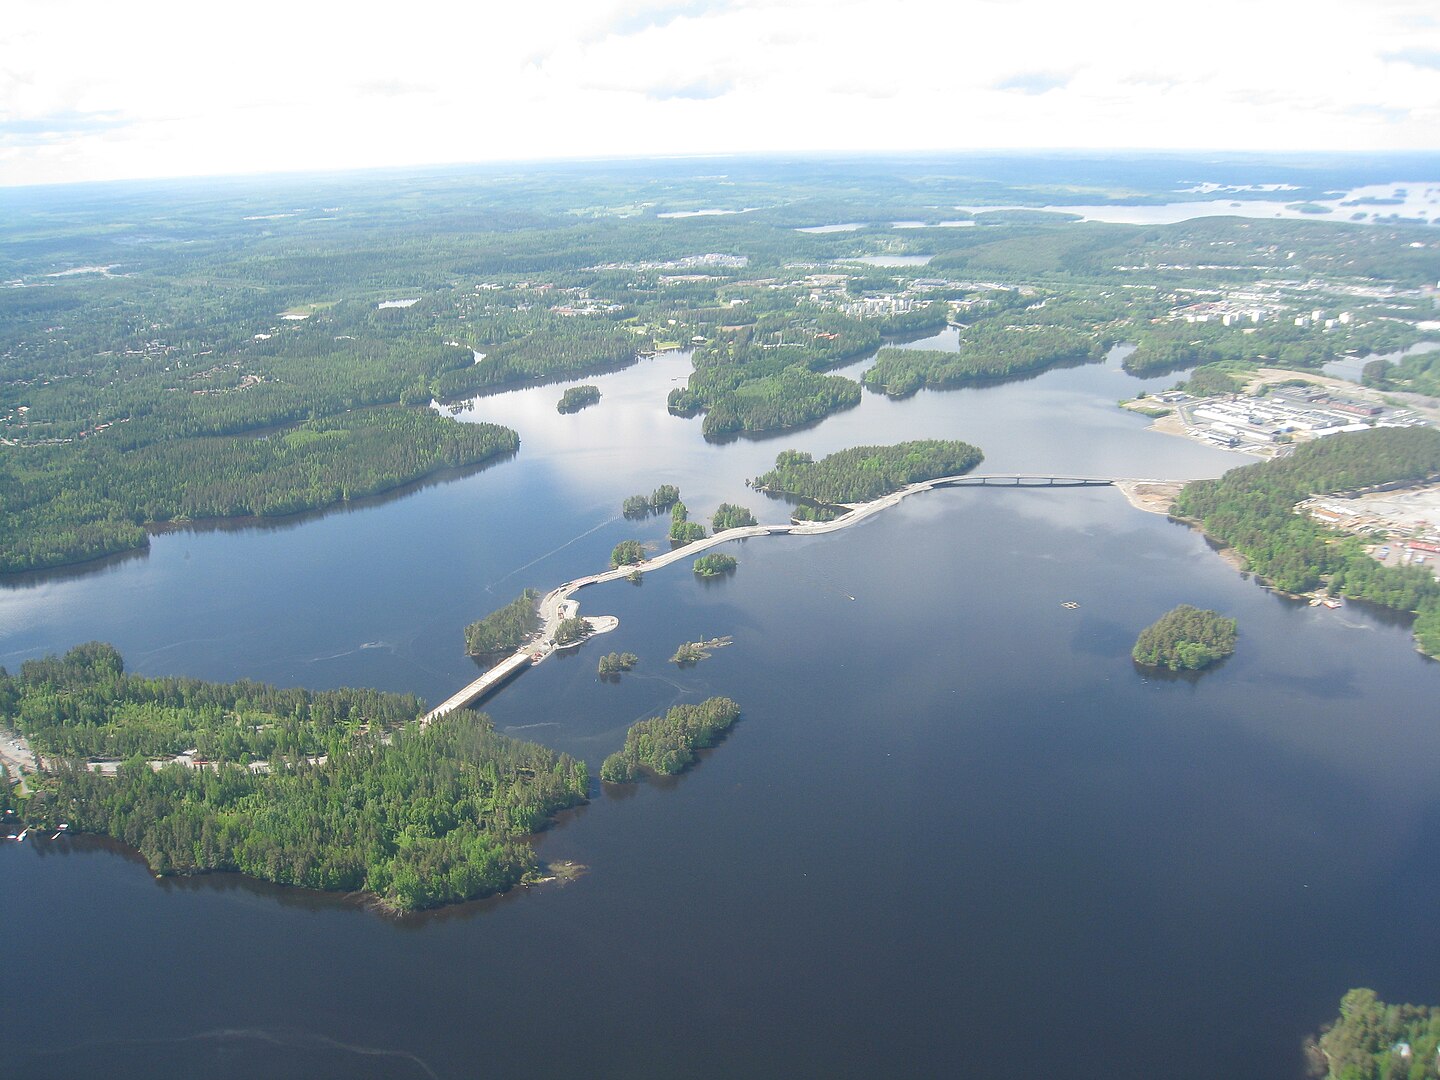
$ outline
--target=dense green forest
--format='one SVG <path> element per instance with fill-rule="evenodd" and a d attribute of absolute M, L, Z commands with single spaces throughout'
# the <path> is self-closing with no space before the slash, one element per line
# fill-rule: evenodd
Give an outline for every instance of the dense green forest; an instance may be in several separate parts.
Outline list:
<path fill-rule="evenodd" d="M 717 533 L 733 528 L 750 526 L 758 524 L 752 512 L 746 507 L 722 502 L 712 516 L 712 531 Z"/>
<path fill-rule="evenodd" d="M 1372 989 L 1351 989 L 1341 1001 L 1339 1018 L 1307 1046 L 1315 1075 L 1331 1080 L 1432 1080 L 1440 1074 L 1440 1007 L 1390 1004 L 1380 1001 Z"/>
<path fill-rule="evenodd" d="M 581 616 L 574 616 L 563 619 L 558 625 L 553 638 L 555 644 L 561 646 L 574 643 L 583 640 L 592 633 L 592 628 L 587 620 Z"/>
<path fill-rule="evenodd" d="M 1360 539 L 1327 528 L 1294 510 L 1296 504 L 1314 495 L 1356 491 L 1380 485 L 1418 483 L 1440 475 L 1440 431 L 1428 428 L 1382 429 L 1333 436 L 1299 446 L 1291 456 L 1231 470 L 1219 479 L 1188 483 L 1176 499 L 1174 513 L 1199 525 L 1207 535 L 1241 553 L 1251 570 L 1282 591 L 1298 595 L 1326 585 L 1331 593 L 1371 602 L 1402 612 L 1417 612 L 1415 630 L 1418 646 L 1431 655 L 1440 655 L 1440 584 L 1424 567 L 1385 567 L 1367 554 Z"/>
<path fill-rule="evenodd" d="M 737 560 L 732 556 L 720 553 L 710 553 L 696 559 L 693 565 L 693 572 L 702 577 L 718 577 L 733 572 L 737 566 Z"/>
<path fill-rule="evenodd" d="M 870 501 L 920 481 L 969 472 L 983 459 L 979 448 L 960 441 L 922 440 L 886 446 L 859 446 L 836 452 L 816 462 L 808 453 L 787 450 L 776 456 L 776 468 L 754 479 L 753 488 L 774 495 L 788 495 L 832 504 Z"/>
<path fill-rule="evenodd" d="M 627 672 L 633 669 L 638 662 L 638 655 L 628 652 L 610 652 L 600 658 L 597 668 L 597 674 L 603 678 L 617 678 L 620 673 Z"/>
<path fill-rule="evenodd" d="M 1345 353 L 1385 352 L 1403 349 L 1420 338 L 1415 329 L 1402 323 L 1379 319 L 1361 324 L 1339 324 L 1327 330 L 1323 325 L 1298 327 L 1291 322 L 1262 324 L 1258 327 L 1225 326 L 1220 323 L 1165 322 L 1140 328 L 1134 337 L 1138 348 L 1123 362 L 1126 370 L 1138 375 L 1158 374 L 1189 367 L 1224 362 L 1265 362 L 1272 365 L 1316 370 Z"/>
<path fill-rule="evenodd" d="M 892 397 L 906 397 L 924 387 L 947 388 L 1034 374 L 1064 362 L 1093 362 L 1104 358 L 1104 342 L 1092 337 L 1078 335 L 1067 330 L 1023 327 L 987 328 L 962 334 L 960 351 L 884 348 L 879 351 L 875 364 L 864 374 L 864 385 Z"/>
<path fill-rule="evenodd" d="M 118 652 L 95 642 L 60 657 L 26 662 L 16 677 L 0 673 L 0 718 L 26 735 L 54 769 L 36 780 L 40 793 L 26 809 L 31 821 L 48 826 L 67 820 L 75 831 L 108 834 L 140 850 L 157 874 L 236 870 L 271 881 L 337 891 L 366 890 L 394 909 L 417 909 L 504 891 L 537 865 L 525 837 L 543 826 L 556 811 L 584 801 L 588 783 L 584 764 L 540 746 L 497 735 L 485 717 L 463 711 L 423 729 L 414 723 L 423 706 L 417 699 L 361 690 L 317 692 L 126 675 Z M 149 759 L 199 747 L 209 767 L 151 766 Z M 85 761 L 114 754 L 125 757 L 114 777 L 90 771 Z"/>
<path fill-rule="evenodd" d="M 641 541 L 631 539 L 619 542 L 612 551 L 610 562 L 612 568 L 644 562 L 646 557 Z"/>
<path fill-rule="evenodd" d="M 660 775 L 674 775 L 689 767 L 697 759 L 696 751 L 714 745 L 720 737 L 740 716 L 740 708 L 733 700 L 723 697 L 714 697 L 695 705 L 682 704 L 674 706 L 663 716 L 637 722 L 628 729 L 622 749 L 606 758 L 601 767 L 601 779 L 613 783 L 631 783 L 646 771 Z"/>
<path fill-rule="evenodd" d="M 639 494 L 627 497 L 622 503 L 622 515 L 628 518 L 642 518 L 651 513 L 659 513 L 671 508 L 680 500 L 680 489 L 673 485 L 664 484 L 656 488 L 650 496 Z"/>
<path fill-rule="evenodd" d="M 693 522 L 688 519 L 688 511 L 684 503 L 676 501 L 671 507 L 671 524 L 669 532 L 669 539 L 673 545 L 684 545 L 705 537 L 705 531 L 704 526 L 697 522 Z"/>
<path fill-rule="evenodd" d="M 1236 620 L 1224 617 L 1213 611 L 1200 609 L 1181 603 L 1139 633 L 1131 654 L 1136 663 L 1150 667 L 1163 667 L 1173 670 L 1198 670 L 1210 665 L 1234 652 L 1237 636 Z"/>
<path fill-rule="evenodd" d="M 515 452 L 519 444 L 515 431 L 490 424 L 462 424 L 426 409 L 381 408 L 314 420 L 273 435 L 175 439 L 122 451 L 100 438 L 60 447 L 5 448 L 0 463 L 0 573 L 62 565 L 147 545 L 146 524 L 243 516 L 279 516 L 378 494 L 440 470 L 472 465 Z"/>
<path fill-rule="evenodd" d="M 25 661 L 16 677 L 0 671 L 0 717 L 47 752 L 70 758 L 170 757 L 195 749 L 201 758 L 239 762 L 324 755 L 351 741 L 358 733 L 392 731 L 423 713 L 423 702 L 412 696 L 351 689 L 328 691 L 285 690 L 247 681 L 223 685 L 182 678 L 150 678 L 126 674 L 121 656 L 110 644 L 91 643 L 75 647 L 64 656 Z"/>
<path fill-rule="evenodd" d="M 601 392 L 597 386 L 588 384 L 571 387 L 565 390 L 557 404 L 557 411 L 563 414 L 572 413 L 598 403 L 601 398 Z"/>
<path fill-rule="evenodd" d="M 533 589 L 527 589 L 511 603 L 468 625 L 465 629 L 466 654 L 477 656 L 514 651 L 542 627 L 538 608 L 539 592 Z"/>

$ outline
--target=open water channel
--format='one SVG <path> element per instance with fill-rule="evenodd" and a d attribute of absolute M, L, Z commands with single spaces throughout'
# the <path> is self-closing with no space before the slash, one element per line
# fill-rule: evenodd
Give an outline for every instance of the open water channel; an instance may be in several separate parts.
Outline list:
<path fill-rule="evenodd" d="M 337 899 L 226 876 L 156 881 L 136 858 L 89 840 L 0 845 L 1 964 L 22 989 L 0 1028 L 0 1074 L 31 1077 L 986 1076 L 1299 1078 L 1302 1038 L 1332 1015 L 1345 989 L 1369 984 L 1389 1000 L 1435 1000 L 1440 940 L 1432 909 L 1440 882 L 1440 732 L 1434 711 L 1440 668 L 1414 653 L 1407 629 L 1349 606 L 1332 612 L 1286 602 L 1240 577 L 1189 530 L 1135 510 L 1113 489 L 985 489 L 926 493 L 838 535 L 741 541 L 733 578 L 702 583 L 683 566 L 580 593 L 585 613 L 619 615 L 617 632 L 525 673 L 486 706 L 500 728 L 600 762 L 630 723 L 675 703 L 723 692 L 745 709 L 728 739 L 678 780 L 603 793 L 540 838 L 541 856 L 589 866 L 580 879 L 397 923 Z M 570 417 L 555 414 L 560 385 L 483 397 L 463 414 L 516 426 L 523 444 L 514 460 L 359 508 L 274 527 L 182 531 L 157 536 L 149 553 L 85 572 L 7 584 L 0 593 L 0 662 L 9 665 L 95 637 L 116 643 L 134 671 L 323 686 L 367 684 L 441 699 L 475 674 L 460 645 L 463 625 L 532 585 L 543 589 L 601 567 L 620 538 L 660 539 L 665 523 L 619 520 L 621 498 L 673 481 L 697 518 L 725 499 L 783 521 L 784 509 L 744 488 L 785 447 L 821 454 L 855 443 L 958 436 L 985 449 L 984 471 L 1169 478 L 1214 475 L 1245 458 L 1151 432 L 1113 403 L 1145 386 L 1109 362 L 984 389 L 880 399 L 778 439 L 709 443 L 662 404 L 689 361 L 674 354 L 596 379 L 602 403 Z M 1238 617 L 1238 654 L 1198 680 L 1147 677 L 1128 658 L 1137 630 L 1180 601 Z M 664 662 L 680 641 L 728 635 L 735 641 L 690 670 Z M 600 651 L 635 651 L 640 667 L 611 686 L 594 676 Z"/>

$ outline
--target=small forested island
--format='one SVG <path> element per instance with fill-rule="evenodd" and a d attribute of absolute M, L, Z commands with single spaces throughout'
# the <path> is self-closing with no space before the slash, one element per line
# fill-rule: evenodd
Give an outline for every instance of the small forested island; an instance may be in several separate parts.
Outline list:
<path fill-rule="evenodd" d="M 569 645 L 583 640 L 591 634 L 593 630 L 590 624 L 584 617 L 574 616 L 562 620 L 558 625 L 554 635 L 554 641 L 557 646 Z"/>
<path fill-rule="evenodd" d="M 673 485 L 661 484 L 649 497 L 639 494 L 628 497 L 622 503 L 622 514 L 628 518 L 642 518 L 651 513 L 660 513 L 678 503 L 680 496 L 679 488 Z"/>
<path fill-rule="evenodd" d="M 615 677 L 621 673 L 631 671 L 638 662 L 638 655 L 628 652 L 612 652 L 604 655 L 599 661 L 597 671 L 598 675 L 602 677 Z"/>
<path fill-rule="evenodd" d="M 541 621 L 537 605 L 539 594 L 537 590 L 527 589 L 511 603 L 468 625 L 465 629 L 465 642 L 467 655 L 480 656 L 516 650 L 528 638 L 540 629 Z"/>
<path fill-rule="evenodd" d="M 738 704 L 727 697 L 714 697 L 695 705 L 682 704 L 672 707 L 664 716 L 640 721 L 628 728 L 623 749 L 607 757 L 601 766 L 601 780 L 612 783 L 631 783 L 645 770 L 658 775 L 675 775 L 696 761 L 696 751 L 713 745 L 741 714 Z"/>
<path fill-rule="evenodd" d="M 717 533 L 733 528 L 757 525 L 757 520 L 748 508 L 734 504 L 720 503 L 712 517 L 712 530 Z"/>
<path fill-rule="evenodd" d="M 693 565 L 693 570 L 696 575 L 703 577 L 715 577 L 731 573 L 736 569 L 737 561 L 733 556 L 720 553 L 709 553 L 696 559 Z"/>
<path fill-rule="evenodd" d="M 1067 329 L 1030 327 L 1021 332 L 1013 328 L 982 326 L 963 332 L 959 352 L 882 347 L 873 366 L 863 376 L 864 385 L 892 397 L 905 397 L 924 387 L 941 388 L 996 381 L 1035 374 L 1063 362 L 1094 362 L 1104 357 L 1104 343 L 1094 334 Z"/>
<path fill-rule="evenodd" d="M 622 541 L 615 546 L 611 553 L 610 564 L 612 568 L 644 562 L 646 557 L 642 543 L 637 540 L 631 539 Z"/>
<path fill-rule="evenodd" d="M 46 763 L 46 771 L 28 776 L 27 822 L 49 828 L 68 821 L 71 831 L 109 835 L 139 850 L 156 874 L 238 871 L 272 882 L 340 892 L 368 891 L 387 910 L 414 910 L 506 891 L 538 868 L 527 837 L 560 810 L 584 802 L 587 790 L 586 766 L 566 755 L 496 733 L 487 717 L 462 711 L 426 727 L 417 723 L 424 706 L 417 698 L 368 690 L 284 690 L 248 681 L 226 684 L 125 674 L 122 656 L 110 645 L 90 642 L 62 656 L 25 662 L 14 677 L 0 668 L 0 721 L 23 734 Z"/>
<path fill-rule="evenodd" d="M 1188 483 L 1178 494 L 1172 512 L 1178 519 L 1197 524 L 1210 538 L 1239 552 L 1249 569 L 1280 591 L 1298 596 L 1324 586 L 1332 594 L 1363 600 L 1401 612 L 1415 613 L 1414 633 L 1420 651 L 1440 658 L 1440 582 L 1423 566 L 1387 567 L 1369 556 L 1361 539 L 1326 527 L 1293 509 L 1311 495 L 1358 491 L 1379 486 L 1419 483 L 1440 476 L 1440 429 L 1414 427 L 1381 429 L 1337 435 L 1301 445 L 1289 456 L 1231 470 L 1218 479 Z"/>
<path fill-rule="evenodd" d="M 1403 1078 L 1433 1078 L 1437 1076 L 1437 1053 L 1440 1049 L 1440 1008 L 1414 1005 L 1392 1005 L 1381 1002 L 1372 989 L 1351 989 L 1341 1000 L 1339 1018 L 1306 1046 L 1314 1075 L 1330 1080 L 1399 1080 Z"/>
<path fill-rule="evenodd" d="M 860 446 L 838 451 L 816 462 L 809 453 L 790 450 L 777 455 L 775 468 L 755 479 L 753 487 L 771 495 L 788 495 L 832 504 L 871 501 L 920 481 L 969 472 L 983 459 L 980 449 L 962 441 L 922 440 L 883 446 Z"/>
<path fill-rule="evenodd" d="M 731 644 L 733 639 L 727 636 L 714 638 L 707 641 L 685 642 L 680 645 L 669 661 L 683 667 L 691 666 L 701 660 L 710 658 L 712 650 Z"/>
<path fill-rule="evenodd" d="M 590 384 L 571 387 L 565 390 L 557 404 L 557 412 L 564 414 L 572 413 L 598 403 L 601 398 L 601 393 L 598 387 Z"/>
<path fill-rule="evenodd" d="M 1223 617 L 1214 611 L 1198 609 L 1183 603 L 1168 612 L 1141 632 L 1132 650 L 1132 656 L 1136 663 L 1150 667 L 1164 667 L 1173 671 L 1202 669 L 1233 653 L 1237 637 L 1236 619 Z"/>
<path fill-rule="evenodd" d="M 676 501 L 671 508 L 671 525 L 669 533 L 669 539 L 673 545 L 682 546 L 704 537 L 706 532 L 702 524 L 688 520 L 688 511 L 684 503 Z"/>

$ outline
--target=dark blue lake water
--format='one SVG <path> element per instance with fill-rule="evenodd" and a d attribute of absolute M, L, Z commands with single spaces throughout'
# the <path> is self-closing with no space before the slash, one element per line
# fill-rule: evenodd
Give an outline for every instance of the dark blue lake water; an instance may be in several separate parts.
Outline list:
<path fill-rule="evenodd" d="M 136 859 L 85 841 L 0 846 L 6 970 L 25 974 L 23 1006 L 0 1031 L 0 1072 L 29 1077 L 917 1076 L 1300 1077 L 1302 1038 L 1331 1015 L 1346 988 L 1370 984 L 1389 1000 L 1433 1000 L 1440 941 L 1433 917 L 1440 801 L 1431 773 L 1440 751 L 1434 705 L 1440 668 L 1413 652 L 1407 631 L 1350 606 L 1333 612 L 1284 602 L 1236 574 L 1191 531 L 1132 509 L 1114 489 L 955 489 L 925 495 L 839 535 L 742 541 L 733 578 L 702 583 L 683 566 L 580 593 L 585 612 L 620 616 L 616 633 L 526 673 L 486 706 L 501 728 L 600 762 L 636 718 L 717 692 L 739 700 L 745 715 L 723 744 L 677 781 L 602 793 L 539 840 L 542 857 L 588 865 L 581 879 L 396 924 L 332 899 L 224 876 L 156 882 Z M 697 518 L 729 499 L 779 521 L 784 511 L 743 487 L 788 446 L 824 453 L 850 444 L 932 436 L 966 438 L 986 450 L 985 470 L 1156 477 L 1211 476 L 1243 458 L 1153 433 L 1113 404 L 1143 386 L 1108 363 L 996 387 L 890 401 L 867 394 L 861 407 L 781 439 L 704 443 L 695 423 L 664 414 L 663 394 L 689 367 L 676 355 L 598 379 L 600 406 L 557 417 L 558 385 L 480 399 L 472 414 L 515 425 L 524 442 L 513 462 L 364 508 L 285 527 L 163 534 L 145 557 L 0 591 L 0 652 L 6 665 L 94 637 L 114 641 L 135 670 L 328 686 L 355 682 L 443 698 L 475 670 L 461 652 L 462 625 L 518 593 L 601 567 L 617 539 L 661 537 L 663 523 L 618 520 L 622 497 L 675 481 Z M 1179 601 L 1238 617 L 1241 648 L 1216 670 L 1195 680 L 1147 678 L 1128 659 L 1136 631 Z M 680 641 L 729 635 L 734 642 L 690 670 L 665 662 Z M 597 654 L 614 648 L 639 653 L 639 668 L 612 686 L 596 680 Z"/>

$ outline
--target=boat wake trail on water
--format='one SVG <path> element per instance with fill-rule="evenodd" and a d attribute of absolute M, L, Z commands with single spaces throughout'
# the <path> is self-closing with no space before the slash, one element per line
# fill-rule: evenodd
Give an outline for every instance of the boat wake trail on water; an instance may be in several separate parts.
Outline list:
<path fill-rule="evenodd" d="M 204 1067 L 206 1075 L 314 1075 L 313 1069 L 321 1066 L 326 1073 L 339 1066 L 348 1076 L 370 1075 L 357 1059 L 372 1059 L 377 1066 L 384 1062 L 384 1077 L 408 1074 L 439 1080 L 436 1070 L 413 1052 L 347 1043 L 322 1034 L 292 1029 L 219 1029 L 167 1039 L 122 1039 L 92 1042 L 36 1053 L 30 1060 L 72 1060 L 79 1068 L 91 1061 L 125 1062 L 135 1053 L 143 1053 L 150 1064 L 163 1065 L 156 1057 L 167 1051 L 181 1055 L 176 1063 Z M 394 1072 L 397 1062 L 409 1066 L 401 1073 Z"/>
<path fill-rule="evenodd" d="M 571 546 L 586 537 L 607 527 L 617 521 L 621 520 L 621 515 L 616 515 L 606 519 L 590 529 L 579 534 L 552 550 L 506 573 L 486 587 L 486 591 L 493 591 L 495 587 Z"/>

